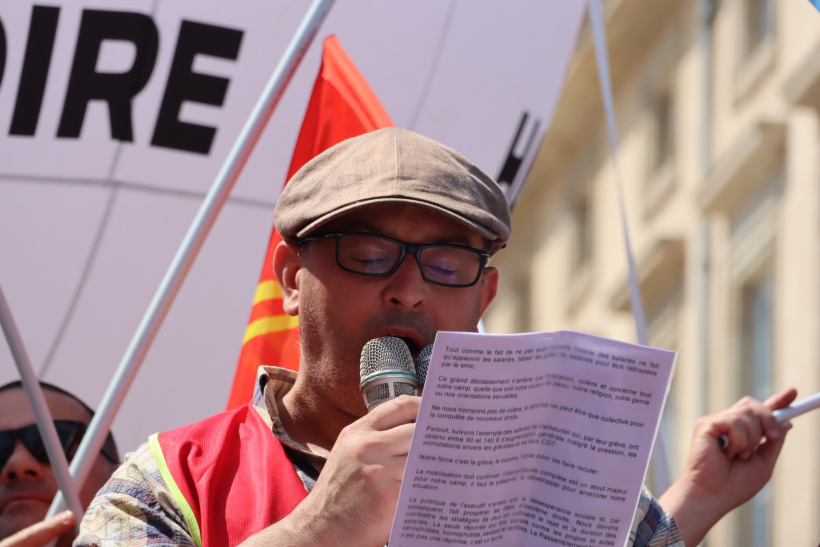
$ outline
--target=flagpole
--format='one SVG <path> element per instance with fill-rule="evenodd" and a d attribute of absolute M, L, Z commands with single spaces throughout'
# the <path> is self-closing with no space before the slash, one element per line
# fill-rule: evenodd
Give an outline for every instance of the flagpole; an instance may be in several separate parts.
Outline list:
<path fill-rule="evenodd" d="M 606 42 L 605 24 L 601 0 L 588 0 L 590 24 L 592 31 L 595 50 L 610 142 L 610 150 L 613 163 L 618 197 L 622 231 L 625 246 L 631 307 L 636 327 L 638 344 L 648 346 L 647 327 L 636 267 L 632 250 L 627 219 L 625 200 L 618 153 L 618 142 L 613 97 Z M 656 491 L 659 495 L 666 491 L 670 484 L 670 475 L 663 434 L 658 428 L 651 456 Z"/>
<path fill-rule="evenodd" d="M 122 359 L 71 465 L 71 472 L 77 485 L 83 484 L 111 426 L 112 422 L 183 282 L 236 181 L 300 62 L 332 6 L 335 0 L 314 0 L 272 75 L 204 200 Z M 62 496 L 57 495 L 49 510 L 49 516 L 56 514 L 63 506 Z"/>
<path fill-rule="evenodd" d="M 77 515 L 81 514 L 83 510 L 78 491 L 70 474 L 66 456 L 62 449 L 60 441 L 41 386 L 38 379 L 33 370 L 30 360 L 2 289 L 0 287 L 0 322 L 19 372 L 23 387 L 28 397 L 52 468 L 61 491 L 68 493 L 67 500 L 70 509 Z M 79 517 L 75 525 L 75 531 L 79 530 Z"/>

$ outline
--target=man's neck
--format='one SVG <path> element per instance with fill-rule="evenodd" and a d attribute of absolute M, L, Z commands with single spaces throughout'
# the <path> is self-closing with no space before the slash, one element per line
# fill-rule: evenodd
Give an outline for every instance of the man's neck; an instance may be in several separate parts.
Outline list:
<path fill-rule="evenodd" d="M 312 451 L 321 454 L 329 453 L 342 429 L 358 418 L 323 401 L 322 397 L 309 390 L 303 389 L 298 378 L 292 389 L 281 398 L 276 400 L 277 408 L 282 425 L 290 438 Z"/>

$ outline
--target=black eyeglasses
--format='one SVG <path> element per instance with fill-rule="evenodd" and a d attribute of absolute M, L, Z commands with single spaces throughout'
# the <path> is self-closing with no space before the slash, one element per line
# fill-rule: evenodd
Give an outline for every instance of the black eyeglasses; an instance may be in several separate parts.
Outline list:
<path fill-rule="evenodd" d="M 304 238 L 299 243 L 335 238 L 336 242 L 336 262 L 344 270 L 361 275 L 379 277 L 389 276 L 395 272 L 407 254 L 415 255 L 423 279 L 432 284 L 450 287 L 468 287 L 474 285 L 479 279 L 489 256 L 489 252 L 470 247 L 450 244 L 436 244 L 414 245 L 376 234 L 357 232 L 340 232 Z"/>
<path fill-rule="evenodd" d="M 0 469 L 4 468 L 14 451 L 16 439 L 20 439 L 28 451 L 41 463 L 48 463 L 48 457 L 45 446 L 36 424 L 16 429 L 0 431 Z M 55 420 L 54 423 L 63 451 L 69 461 L 73 458 L 88 427 L 84 422 L 65 420 Z M 112 436 L 110 432 L 102 448 L 103 455 L 112 463 L 118 463 L 117 449 Z"/>

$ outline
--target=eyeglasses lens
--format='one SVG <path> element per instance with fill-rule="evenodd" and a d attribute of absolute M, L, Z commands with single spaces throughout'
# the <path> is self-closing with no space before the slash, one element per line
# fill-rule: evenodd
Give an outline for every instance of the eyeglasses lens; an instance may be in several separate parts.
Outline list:
<path fill-rule="evenodd" d="M 338 242 L 338 258 L 342 266 L 356 272 L 371 275 L 384 275 L 391 271 L 401 256 L 402 248 L 389 240 L 361 235 L 344 235 Z"/>
<path fill-rule="evenodd" d="M 477 276 L 481 265 L 481 260 L 479 255 L 463 249 L 444 247 L 427 247 L 421 253 L 421 265 L 423 274 L 427 279 L 437 283 L 457 286 L 471 284 Z"/>

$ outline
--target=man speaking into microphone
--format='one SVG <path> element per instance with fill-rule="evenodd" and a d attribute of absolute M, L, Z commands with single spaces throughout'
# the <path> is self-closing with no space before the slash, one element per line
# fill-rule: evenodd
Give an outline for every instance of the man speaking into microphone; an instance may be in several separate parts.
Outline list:
<path fill-rule="evenodd" d="M 420 399 L 406 394 L 379 404 L 368 413 L 360 388 L 360 359 L 364 346 L 372 339 L 390 336 L 402 339 L 414 361 L 440 330 L 476 332 L 479 319 L 495 297 L 499 273 L 487 260 L 504 246 L 512 233 L 509 207 L 499 186 L 462 155 L 436 142 L 406 130 L 390 128 L 345 141 L 309 161 L 286 185 L 275 210 L 275 227 L 284 239 L 274 254 L 274 271 L 282 288 L 285 313 L 299 316 L 301 347 L 299 373 L 262 366 L 252 404 L 155 437 L 133 454 L 100 492 L 84 518 L 77 545 L 118 544 L 141 545 L 287 545 L 381 547 L 388 541 Z M 698 447 L 687 471 L 670 490 L 670 515 L 646 492 L 641 501 L 632 534 L 635 545 L 681 545 L 681 537 L 693 544 L 727 511 L 749 498 L 769 479 L 786 431 L 777 427 L 770 410 L 788 405 L 794 397 L 793 389 L 764 404 L 748 400 L 702 422 L 695 440 Z M 721 452 L 716 438 L 728 433 L 730 445 Z"/>

